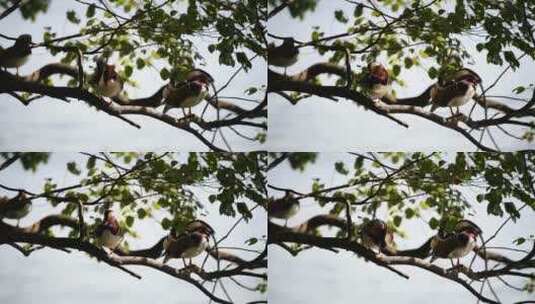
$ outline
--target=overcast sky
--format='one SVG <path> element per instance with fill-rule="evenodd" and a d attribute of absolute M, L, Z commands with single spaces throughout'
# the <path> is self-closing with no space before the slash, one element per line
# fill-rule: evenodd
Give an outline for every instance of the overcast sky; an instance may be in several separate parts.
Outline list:
<path fill-rule="evenodd" d="M 472 151 L 476 148 L 466 139 L 458 133 L 412 115 L 396 114 L 397 117 L 411 126 L 407 129 L 386 118 L 357 106 L 351 101 L 342 99 L 337 103 L 329 99 L 313 97 L 301 101 L 295 106 L 276 94 L 269 94 L 269 144 L 272 151 L 327 151 L 332 152 L 354 150 L 369 151 Z M 352 24 L 354 6 L 345 1 L 319 1 L 316 10 L 312 13 L 307 13 L 303 21 L 291 18 L 286 9 L 268 21 L 268 28 L 270 33 L 281 36 L 291 36 L 301 41 L 310 41 L 313 26 L 318 26 L 328 36 L 347 32 L 347 26 L 335 20 L 334 11 L 341 8 L 350 20 L 348 24 Z M 535 68 L 533 61 L 525 58 L 521 61 L 521 67 L 515 72 L 509 72 L 502 79 L 488 94 L 513 96 L 512 89 L 520 85 L 526 86 L 533 81 L 532 73 Z M 399 75 L 407 83 L 405 87 L 394 86 L 399 97 L 417 96 L 434 82 L 427 76 L 427 70 L 431 65 L 426 63 L 423 67 L 416 67 Z M 503 69 L 486 64 L 485 56 L 475 53 L 476 40 L 470 37 L 462 40 L 474 57 L 474 63 L 468 65 L 482 76 L 484 86 L 493 83 Z M 327 61 L 327 56 L 323 57 L 310 47 L 301 48 L 298 62 L 287 70 L 288 75 L 302 71 L 314 63 Z M 534 148 L 535 143 L 522 142 L 505 136 L 494 128 L 492 132 L 503 151 Z M 449 115 L 447 107 L 436 110 L 436 114 Z M 357 70 L 366 63 L 353 61 L 353 69 Z M 466 112 L 470 110 L 471 104 L 463 106 L 460 111 Z M 332 84 L 337 77 L 321 78 Z M 518 101 L 507 102 L 514 107 L 522 106 Z M 283 68 L 269 67 L 281 72 Z M 487 137 L 485 143 L 493 147 Z M 525 94 L 531 96 L 531 90 Z"/>
<path fill-rule="evenodd" d="M 192 285 L 146 267 L 126 266 L 143 277 L 139 280 L 115 268 L 90 258 L 86 254 L 75 251 L 70 254 L 50 249 L 39 250 L 26 257 L 11 247 L 5 245 L 0 248 L 0 303 L 26 304 L 31 303 L 51 304 L 56 303 L 149 303 L 167 304 L 186 303 L 208 303 L 208 298 Z M 49 163 L 34 174 L 22 170 L 18 163 L 3 171 L 0 177 L 0 183 L 7 186 L 22 187 L 30 191 L 41 192 L 45 179 L 49 177 L 58 182 L 58 187 L 75 184 L 77 179 L 67 172 L 65 167 L 68 160 L 84 158 L 70 153 L 53 154 Z M 250 248 L 243 243 L 251 237 L 261 238 L 266 235 L 266 214 L 261 207 L 253 211 L 254 218 L 247 224 L 242 222 L 230 236 L 220 246 L 238 247 L 262 250 L 264 242 L 260 242 Z M 238 219 L 219 215 L 218 206 L 209 204 L 207 197 L 216 190 L 197 187 L 192 189 L 206 208 L 199 217 L 207 222 L 215 229 L 217 240 L 224 235 Z M 160 224 L 163 214 L 155 213 L 154 218 L 136 222 L 134 227 L 141 237 L 136 239 L 128 237 L 130 248 L 146 248 L 155 244 L 164 234 Z M 233 300 L 237 303 L 263 299 L 267 296 L 239 288 L 228 279 L 223 281 Z M 42 200 L 35 200 L 30 215 L 19 224 L 24 227 L 45 215 L 54 213 L 49 204 Z M 231 251 L 248 260 L 254 258 L 256 254 L 239 251 Z M 255 286 L 260 281 L 239 277 L 239 281 L 250 286 Z M 168 264 L 182 267 L 182 260 L 170 260 Z M 204 255 L 192 259 L 198 265 L 202 263 Z M 208 263 L 205 270 L 215 270 L 215 265 Z M 0 196 L 12 195 L 0 189 Z M 219 289 L 218 296 L 225 298 Z"/>
<path fill-rule="evenodd" d="M 74 100 L 69 104 L 50 98 L 43 98 L 26 107 L 6 93 L 0 96 L 0 129 L 4 130 L 0 135 L 0 151 L 51 151 L 78 151 L 83 150 L 102 151 L 137 150 L 145 151 L 166 150 L 189 151 L 203 151 L 208 150 L 195 136 L 153 119 L 137 116 L 130 116 L 131 119 L 141 125 L 142 129 L 137 129 L 122 121 L 103 112 L 98 112 L 83 102 Z M 50 26 L 58 33 L 58 37 L 77 33 L 76 26 L 68 22 L 65 16 L 66 10 L 76 10 L 80 16 L 85 16 L 85 6 L 72 1 L 51 1 L 48 12 L 37 16 L 36 22 L 24 21 L 16 11 L 0 22 L 2 34 L 15 37 L 24 33 L 32 34 L 34 42 L 42 42 L 43 27 Z M 248 73 L 241 72 L 227 88 L 221 92 L 219 96 L 236 96 L 256 98 L 260 100 L 264 95 L 260 92 L 252 96 L 245 96 L 244 91 L 252 86 L 258 87 L 266 83 L 266 61 L 259 57 L 252 61 L 253 67 Z M 142 72 L 134 71 L 134 76 L 140 86 L 136 88 L 126 87 L 129 96 L 134 98 L 150 96 L 166 83 L 159 77 L 159 68 L 165 66 L 161 63 L 156 63 L 156 69 L 147 68 Z M 215 80 L 216 87 L 222 86 L 238 68 L 219 66 L 217 53 L 211 54 L 207 51 L 208 38 L 198 38 L 196 46 L 201 54 L 206 58 L 206 66 L 198 66 L 211 73 Z M 22 75 L 28 74 L 48 63 L 57 62 L 59 57 L 53 59 L 44 48 L 34 49 L 30 61 L 19 70 Z M 259 142 L 251 142 L 236 135 L 226 127 L 223 132 L 234 151 L 262 150 Z M 254 137 L 257 129 L 237 127 L 246 135 Z M 88 57 L 85 62 L 87 72 L 94 67 L 93 58 Z M 253 108 L 255 103 L 236 101 L 237 104 L 247 108 Z M 13 42 L 0 38 L 0 46 L 9 47 Z M 194 113 L 200 114 L 204 104 L 193 108 Z M 218 135 L 215 144 L 223 148 L 224 144 Z M 171 111 L 170 114 L 182 115 L 180 109 Z M 215 113 L 210 112 L 209 117 L 215 118 Z M 112 60 L 117 60 L 117 54 Z"/>
<path fill-rule="evenodd" d="M 476 303 L 476 298 L 460 285 L 425 271 L 409 266 L 394 266 L 411 277 L 409 281 L 374 264 L 366 262 L 354 254 L 342 250 L 337 254 L 330 251 L 315 248 L 301 252 L 298 256 L 294 257 L 278 246 L 269 245 L 269 303 L 300 303 L 304 304 L 339 303 L 401 303 L 427 303 L 440 304 L 463 303 Z M 326 187 L 347 183 L 347 178 L 334 172 L 334 161 L 344 161 L 347 168 L 353 168 L 354 156 L 344 153 L 322 153 L 315 164 L 310 166 L 302 173 L 292 170 L 285 162 L 268 173 L 269 183 L 275 186 L 290 188 L 303 193 L 310 192 L 313 178 L 320 178 Z M 431 216 L 423 212 L 423 218 L 408 221 L 404 220 L 401 227 L 407 234 L 407 238 L 395 237 L 398 248 L 408 249 L 418 247 L 434 234 L 426 222 Z M 534 211 L 525 209 L 516 224 L 509 223 L 488 246 L 502 246 L 513 247 L 512 240 L 533 233 Z M 469 218 L 481 227 L 485 238 L 489 238 L 504 220 L 499 218 L 486 216 L 486 207 L 476 203 L 477 188 L 463 187 L 461 191 L 473 203 L 475 215 Z M 314 215 L 327 213 L 331 205 L 327 204 L 322 210 L 312 199 L 303 199 L 300 212 L 288 222 L 288 226 L 293 226 L 301 223 Z M 503 303 L 525 300 L 531 296 L 506 288 L 502 283 L 493 281 L 493 286 Z M 509 282 L 517 286 L 523 286 L 525 280 L 511 279 Z M 437 260 L 438 265 L 449 266 L 449 260 Z M 333 234 L 337 229 L 322 229 L 323 233 Z M 481 263 L 474 263 L 474 269 L 485 269 Z M 506 251 L 499 252 L 515 258 L 519 256 Z M 469 264 L 471 256 L 461 259 L 464 263 Z M 272 191 L 271 196 L 279 197 L 283 194 Z M 385 212 L 378 212 L 378 218 L 385 218 Z M 527 249 L 532 245 L 526 243 L 523 249 Z M 352 218 L 356 218 L 360 215 L 356 213 Z M 279 224 L 285 222 L 275 219 Z"/>

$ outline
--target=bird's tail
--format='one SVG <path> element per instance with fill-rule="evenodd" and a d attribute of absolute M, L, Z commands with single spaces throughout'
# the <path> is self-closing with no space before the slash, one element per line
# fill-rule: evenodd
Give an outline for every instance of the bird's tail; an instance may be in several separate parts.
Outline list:
<path fill-rule="evenodd" d="M 169 111 L 172 107 L 170 105 L 166 104 L 163 110 L 163 113 L 165 113 Z"/>
<path fill-rule="evenodd" d="M 431 243 L 433 238 L 429 238 L 424 244 L 417 248 L 413 249 L 399 251 L 398 250 L 397 255 L 402 256 L 407 256 L 419 258 L 424 259 L 430 256 L 432 252 L 431 251 Z"/>

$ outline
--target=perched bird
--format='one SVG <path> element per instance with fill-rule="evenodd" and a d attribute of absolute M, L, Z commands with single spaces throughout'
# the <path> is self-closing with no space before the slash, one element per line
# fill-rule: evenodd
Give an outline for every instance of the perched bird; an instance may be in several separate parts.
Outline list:
<path fill-rule="evenodd" d="M 176 85 L 169 84 L 163 91 L 163 97 L 165 105 L 163 112 L 165 113 L 173 108 L 181 108 L 185 117 L 186 115 L 184 108 L 189 108 L 189 115 L 191 115 L 191 107 L 192 107 L 198 104 L 208 96 L 209 85 L 213 84 L 214 80 L 210 74 L 200 69 L 193 69 L 186 75 L 186 79 Z"/>
<path fill-rule="evenodd" d="M 453 117 L 454 115 L 452 107 L 457 107 L 457 116 L 459 113 L 459 107 L 469 102 L 474 96 L 476 92 L 476 85 L 480 84 L 482 80 L 477 73 L 467 68 L 463 68 L 455 73 L 452 77 L 444 80 L 441 79 L 437 85 L 432 88 L 431 95 L 431 104 L 432 102 L 431 112 L 435 111 L 437 107 L 449 107 Z"/>
<path fill-rule="evenodd" d="M 108 64 L 104 58 L 99 58 L 97 61 L 97 66 L 95 71 L 90 82 L 95 86 L 97 94 L 103 96 L 112 98 L 117 96 L 121 93 L 123 89 L 124 83 L 118 74 L 115 69 L 115 65 Z"/>
<path fill-rule="evenodd" d="M 191 258 L 197 256 L 207 249 L 209 245 L 209 238 L 215 234 L 213 228 L 205 222 L 200 220 L 195 220 L 186 225 L 185 231 L 177 235 L 176 231 L 173 227 L 164 241 L 163 246 L 165 254 L 164 263 L 173 258 L 182 258 L 185 266 L 184 258 L 190 258 L 190 265 L 191 263 Z"/>
<path fill-rule="evenodd" d="M 450 260 L 457 257 L 457 266 L 459 263 L 459 258 L 466 256 L 477 246 L 477 237 L 482 234 L 482 230 L 474 223 L 468 220 L 463 220 L 456 224 L 454 231 L 452 233 L 448 233 L 442 230 L 432 239 L 431 244 L 432 254 L 431 263 L 438 258 L 449 258 Z"/>
<path fill-rule="evenodd" d="M 7 68 L 17 68 L 17 76 L 19 72 L 18 69 L 27 62 L 32 52 L 31 46 L 32 42 L 32 37 L 28 34 L 23 34 L 18 37 L 14 45 L 6 49 L 0 48 L 0 66 Z"/>
<path fill-rule="evenodd" d="M 274 218 L 285 219 L 287 224 L 287 220 L 293 216 L 298 212 L 300 208 L 300 204 L 298 199 L 293 196 L 288 190 L 284 197 L 277 199 L 269 201 L 268 206 L 268 216 Z"/>
<path fill-rule="evenodd" d="M 31 200 L 27 198 L 26 194 L 20 190 L 16 196 L 12 198 L 2 197 L 0 199 L 0 204 L 2 205 L 0 211 L 0 218 L 14 219 L 18 221 L 28 215 L 31 209 Z"/>
<path fill-rule="evenodd" d="M 296 63 L 298 59 L 299 50 L 296 46 L 293 38 L 285 38 L 280 46 L 275 46 L 275 44 L 271 43 L 268 46 L 268 64 L 271 65 L 286 68 Z"/>
<path fill-rule="evenodd" d="M 394 241 L 394 237 L 393 232 L 387 225 L 384 221 L 378 219 L 374 219 L 364 223 L 361 227 L 361 231 L 360 232 L 363 245 L 368 248 L 372 250 L 376 249 L 380 252 L 390 255 L 395 254 L 396 250 L 396 245 Z"/>
<path fill-rule="evenodd" d="M 111 249 L 112 251 L 117 248 L 123 239 L 123 232 L 116 217 L 115 217 L 111 209 L 107 209 L 104 214 L 103 221 L 100 225 L 96 228 L 95 233 L 99 245 Z"/>
<path fill-rule="evenodd" d="M 389 74 L 386 68 L 381 64 L 376 62 L 372 62 L 368 64 L 368 68 L 365 77 L 363 81 L 364 86 L 369 90 L 370 98 L 375 101 L 380 100 L 384 97 L 386 97 L 390 100 L 395 101 L 395 99 L 392 94 L 392 88 L 390 83 Z"/>

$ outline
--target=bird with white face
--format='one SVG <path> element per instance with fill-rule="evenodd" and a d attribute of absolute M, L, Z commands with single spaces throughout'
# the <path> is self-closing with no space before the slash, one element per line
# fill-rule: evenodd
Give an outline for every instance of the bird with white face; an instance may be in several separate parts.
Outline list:
<path fill-rule="evenodd" d="M 112 251 L 118 247 L 124 238 L 124 234 L 121 228 L 117 219 L 111 210 L 107 209 L 104 213 L 103 222 L 97 226 L 95 231 L 95 235 L 97 239 L 97 245 L 108 248 Z"/>
<path fill-rule="evenodd" d="M 368 64 L 366 75 L 363 81 L 364 87 L 368 90 L 370 99 L 377 101 L 381 100 L 384 97 L 386 97 L 393 102 L 395 99 L 392 93 L 392 88 L 390 82 L 389 74 L 387 70 L 381 63 L 376 62 L 372 62 Z"/>
<path fill-rule="evenodd" d="M 477 245 L 477 237 L 482 234 L 482 230 L 474 223 L 468 220 L 462 220 L 456 224 L 454 231 L 451 233 L 447 233 L 442 230 L 432 239 L 431 243 L 432 255 L 431 262 L 435 261 L 438 258 L 449 258 L 453 266 L 453 261 L 450 259 L 457 258 L 457 265 L 459 265 L 459 258 L 464 257 L 474 250 Z"/>
<path fill-rule="evenodd" d="M 431 112 L 433 112 L 439 107 L 449 107 L 452 115 L 452 118 L 460 114 L 459 107 L 469 102 L 475 96 L 476 90 L 476 86 L 482 82 L 482 81 L 478 74 L 471 70 L 466 68 L 463 68 L 455 73 L 449 78 L 445 80 L 440 80 L 438 84 L 433 87 L 431 91 Z M 452 107 L 457 108 L 457 113 L 454 114 Z"/>
<path fill-rule="evenodd" d="M 32 52 L 32 36 L 28 34 L 24 34 L 19 36 L 13 46 L 6 49 L 0 48 L 0 66 L 7 68 L 16 68 L 17 77 L 19 73 L 19 68 L 27 62 Z"/>
<path fill-rule="evenodd" d="M 212 227 L 205 222 L 200 220 L 194 220 L 186 225 L 185 231 L 177 235 L 175 228 L 173 228 L 165 239 L 163 245 L 165 258 L 164 256 L 164 264 L 169 260 L 175 258 L 182 258 L 184 265 L 186 265 L 185 258 L 189 258 L 191 263 L 191 258 L 198 256 L 209 247 L 209 240 L 215 233 Z"/>
<path fill-rule="evenodd" d="M 175 85 L 171 83 L 164 88 L 163 97 L 165 106 L 163 112 L 166 113 L 173 108 L 181 108 L 185 117 L 191 114 L 191 108 L 195 106 L 208 97 L 209 93 L 209 86 L 214 83 L 214 80 L 210 74 L 200 69 L 194 69 L 186 74 L 185 80 Z M 185 108 L 188 108 L 190 114 L 186 114 Z"/>
<path fill-rule="evenodd" d="M 121 79 L 116 70 L 114 65 L 107 64 L 106 60 L 103 58 L 99 58 L 97 61 L 97 66 L 92 78 L 90 82 L 95 86 L 96 92 L 99 95 L 111 98 L 118 96 L 122 92 L 124 84 L 123 80 Z"/>

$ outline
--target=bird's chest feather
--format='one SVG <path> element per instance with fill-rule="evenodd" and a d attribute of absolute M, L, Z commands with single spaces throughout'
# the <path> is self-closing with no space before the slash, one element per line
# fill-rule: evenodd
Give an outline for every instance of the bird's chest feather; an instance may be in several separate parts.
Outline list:
<path fill-rule="evenodd" d="M 287 219 L 293 216 L 298 212 L 300 208 L 299 204 L 289 204 L 276 209 L 279 209 L 277 210 L 273 210 L 273 212 L 269 215 L 276 218 Z"/>
<path fill-rule="evenodd" d="M 102 245 L 111 249 L 115 249 L 120 243 L 122 241 L 122 237 L 119 233 L 115 234 L 112 233 L 109 229 L 105 229 L 102 234 L 100 238 L 100 241 Z"/>
<path fill-rule="evenodd" d="M 14 210 L 10 210 L 6 212 L 5 211 L 4 217 L 10 219 L 20 219 L 24 217 L 29 214 L 30 210 L 30 204 L 27 204 L 21 208 L 16 209 Z"/>
<path fill-rule="evenodd" d="M 108 97 L 113 97 L 118 95 L 122 89 L 122 86 L 120 82 L 116 79 L 110 79 L 107 81 L 104 80 L 104 77 L 101 77 L 98 84 L 98 92 L 102 95 Z"/>
<path fill-rule="evenodd" d="M 285 56 L 273 56 L 269 58 L 269 63 L 272 65 L 280 67 L 287 67 L 291 66 L 297 62 L 298 60 L 298 56 L 296 53 L 295 55 Z"/>
<path fill-rule="evenodd" d="M 182 258 L 191 258 L 196 256 L 202 253 L 208 246 L 208 241 L 204 238 L 202 238 L 200 242 L 194 246 L 191 247 L 185 250 L 181 255 Z"/>
<path fill-rule="evenodd" d="M 28 55 L 26 56 L 15 57 L 15 56 L 2 59 L 1 61 L 1 65 L 7 68 L 15 68 L 19 67 L 23 65 L 28 61 L 29 57 Z"/>
<path fill-rule="evenodd" d="M 388 94 L 391 88 L 389 85 L 378 84 L 374 84 L 371 89 L 371 98 L 374 99 L 380 99 L 384 97 L 384 96 Z"/>
<path fill-rule="evenodd" d="M 464 93 L 464 94 L 453 97 L 448 104 L 448 106 L 454 107 L 458 107 L 463 105 L 469 102 L 473 97 L 475 93 L 475 89 L 473 85 L 469 85 L 467 89 Z"/>
<path fill-rule="evenodd" d="M 474 249 L 476 245 L 476 241 L 474 238 L 470 237 L 466 244 L 455 249 L 448 255 L 451 258 L 459 258 L 465 256 L 470 253 Z"/>
<path fill-rule="evenodd" d="M 204 88 L 197 94 L 196 94 L 186 97 L 180 106 L 183 107 L 192 107 L 198 104 L 207 96 L 207 92 L 209 92 Z"/>

